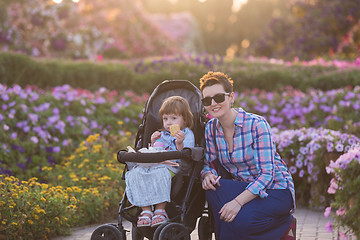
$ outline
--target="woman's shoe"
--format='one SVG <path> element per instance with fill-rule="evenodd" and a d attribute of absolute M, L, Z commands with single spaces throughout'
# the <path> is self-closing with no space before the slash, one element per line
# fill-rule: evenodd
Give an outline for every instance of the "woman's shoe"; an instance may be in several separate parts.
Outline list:
<path fill-rule="evenodd" d="M 154 227 L 162 224 L 163 223 L 167 222 L 168 220 L 168 216 L 165 210 L 163 209 L 158 209 L 154 211 L 154 215 L 151 222 L 151 227 Z"/>
<path fill-rule="evenodd" d="M 154 214 L 153 213 L 153 212 L 146 210 L 145 210 L 141 212 L 138 218 L 137 225 L 137 227 L 147 227 L 151 226 L 152 218 Z"/>
<path fill-rule="evenodd" d="M 296 223 L 297 221 L 295 217 L 293 217 L 293 219 L 288 230 L 287 231 L 280 240 L 296 240 Z"/>

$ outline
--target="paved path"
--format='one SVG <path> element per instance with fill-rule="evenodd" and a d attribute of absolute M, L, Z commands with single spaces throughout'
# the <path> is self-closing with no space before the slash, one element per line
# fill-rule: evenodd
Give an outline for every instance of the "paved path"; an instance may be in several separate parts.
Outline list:
<path fill-rule="evenodd" d="M 337 233 L 338 232 L 328 233 L 325 228 L 326 223 L 332 218 L 325 218 L 322 211 L 312 211 L 308 209 L 304 208 L 300 208 L 295 211 L 294 215 L 297 219 L 297 240 L 338 240 Z M 91 234 L 99 225 L 99 224 L 94 225 L 83 227 L 74 228 L 71 236 L 65 236 L 53 238 L 52 240 L 90 240 Z M 198 240 L 197 229 L 195 229 L 191 235 L 191 240 Z M 124 228 L 129 230 L 131 229 L 131 225 L 128 221 L 124 223 Z M 356 240 L 355 236 L 350 236 L 347 240 Z M 131 236 L 130 233 L 127 233 L 127 239 L 131 240 Z M 113 223 L 117 222 L 114 219 Z"/>

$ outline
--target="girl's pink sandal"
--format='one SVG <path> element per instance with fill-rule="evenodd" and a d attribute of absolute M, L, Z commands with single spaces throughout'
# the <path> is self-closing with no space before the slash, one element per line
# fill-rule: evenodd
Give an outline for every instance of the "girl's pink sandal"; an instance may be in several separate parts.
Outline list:
<path fill-rule="evenodd" d="M 168 216 L 165 210 L 163 209 L 158 209 L 154 211 L 154 215 L 151 222 L 151 227 L 154 227 L 162 224 L 168 221 Z M 153 220 L 158 220 L 158 219 L 161 221 L 156 221 L 156 222 Z"/>
<path fill-rule="evenodd" d="M 146 210 L 145 210 L 141 212 L 138 218 L 137 225 L 137 227 L 147 227 L 151 226 L 152 218 L 154 214 L 153 213 L 153 212 Z M 148 216 L 146 215 L 150 215 L 150 217 Z"/>

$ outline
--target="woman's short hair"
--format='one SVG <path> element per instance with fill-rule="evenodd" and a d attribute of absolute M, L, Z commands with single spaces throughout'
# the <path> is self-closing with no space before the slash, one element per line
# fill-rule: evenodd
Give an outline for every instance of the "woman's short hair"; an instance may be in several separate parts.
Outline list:
<path fill-rule="evenodd" d="M 184 118 L 185 126 L 191 129 L 193 126 L 193 115 L 190 108 L 188 101 L 184 98 L 180 96 L 172 96 L 165 99 L 159 111 L 159 115 L 161 120 L 164 114 L 173 114 L 180 115 Z"/>
<path fill-rule="evenodd" d="M 209 71 L 208 73 L 203 76 L 200 80 L 200 87 L 201 93 L 205 87 L 211 86 L 217 84 L 221 84 L 224 88 L 225 92 L 229 93 L 233 92 L 233 80 L 225 74 L 221 72 L 215 72 Z"/>

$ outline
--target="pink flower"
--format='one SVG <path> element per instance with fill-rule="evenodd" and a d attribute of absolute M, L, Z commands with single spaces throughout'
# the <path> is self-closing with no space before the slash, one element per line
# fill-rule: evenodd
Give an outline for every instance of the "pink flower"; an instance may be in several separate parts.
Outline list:
<path fill-rule="evenodd" d="M 330 183 L 330 187 L 329 187 L 327 192 L 330 194 L 334 194 L 338 188 L 338 187 L 337 183 L 336 183 L 334 178 L 332 178 Z"/>
<path fill-rule="evenodd" d="M 345 212 L 347 212 L 345 208 L 341 207 L 336 211 L 336 215 L 341 216 L 345 214 L 347 213 Z"/>
<path fill-rule="evenodd" d="M 331 207 L 327 207 L 325 210 L 324 215 L 326 217 L 328 217 L 330 215 L 331 211 Z"/>
<path fill-rule="evenodd" d="M 103 60 L 103 56 L 101 55 L 97 55 L 97 61 L 102 61 Z"/>
<path fill-rule="evenodd" d="M 348 236 L 344 233 L 340 231 L 339 230 L 339 234 L 340 240 L 348 240 Z"/>

